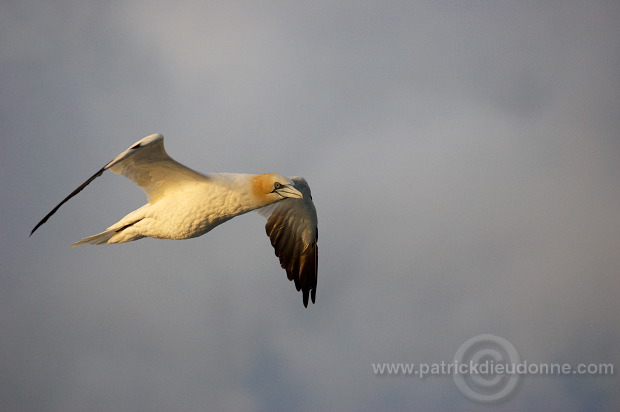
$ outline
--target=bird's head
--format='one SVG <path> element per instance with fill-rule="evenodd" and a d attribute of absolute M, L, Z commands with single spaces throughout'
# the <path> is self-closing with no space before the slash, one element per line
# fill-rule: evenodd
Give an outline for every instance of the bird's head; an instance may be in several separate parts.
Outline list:
<path fill-rule="evenodd" d="M 252 182 L 252 190 L 254 194 L 267 204 L 270 204 L 286 198 L 303 198 L 303 194 L 294 188 L 294 184 L 292 180 L 282 175 L 271 173 L 255 175 Z"/>

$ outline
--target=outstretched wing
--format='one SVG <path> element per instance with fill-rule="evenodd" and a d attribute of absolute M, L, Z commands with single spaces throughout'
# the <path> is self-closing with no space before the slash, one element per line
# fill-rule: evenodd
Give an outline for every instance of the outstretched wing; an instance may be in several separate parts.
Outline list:
<path fill-rule="evenodd" d="M 318 236 L 318 221 L 315 207 L 312 201 L 311 192 L 306 180 L 300 177 L 292 177 L 296 189 L 303 193 L 303 199 L 288 198 L 269 206 L 264 207 L 257 210 L 261 215 L 267 217 L 266 232 L 270 239 L 276 255 L 279 259 L 282 268 L 286 270 L 288 279 L 294 281 L 297 291 L 301 290 L 303 294 L 303 303 L 307 308 L 309 296 L 315 303 L 317 281 L 318 259 L 318 248 L 317 244 Z"/>
<path fill-rule="evenodd" d="M 109 168 L 113 173 L 122 174 L 136 183 L 146 194 L 150 203 L 156 202 L 170 188 L 177 185 L 182 181 L 191 180 L 205 180 L 205 176 L 182 165 L 169 157 L 164 148 L 162 134 L 153 134 L 142 139 L 123 152 L 103 167 L 64 199 L 45 216 L 31 231 L 31 235 L 53 215 L 63 204 L 76 195 Z"/>
<path fill-rule="evenodd" d="M 177 162 L 168 155 L 164 148 L 163 136 L 159 134 L 153 134 L 139 141 L 118 156 L 102 169 L 109 169 L 114 173 L 123 175 L 136 183 L 146 194 L 150 203 L 154 203 L 169 190 L 173 190 L 184 181 L 204 181 L 207 177 Z"/>

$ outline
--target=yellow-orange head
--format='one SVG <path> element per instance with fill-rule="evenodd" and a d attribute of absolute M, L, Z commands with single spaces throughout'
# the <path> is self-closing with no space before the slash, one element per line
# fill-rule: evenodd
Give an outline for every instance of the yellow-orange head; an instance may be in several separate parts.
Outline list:
<path fill-rule="evenodd" d="M 266 205 L 274 203 L 285 198 L 303 198 L 303 195 L 298 190 L 294 188 L 294 184 L 292 180 L 284 176 L 272 173 L 255 175 L 252 179 L 252 192 Z"/>

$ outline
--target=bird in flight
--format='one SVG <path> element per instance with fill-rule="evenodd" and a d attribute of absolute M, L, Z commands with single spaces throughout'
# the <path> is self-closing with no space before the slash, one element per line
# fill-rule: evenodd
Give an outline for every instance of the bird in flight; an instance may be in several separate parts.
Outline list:
<path fill-rule="evenodd" d="M 77 242 L 71 246 L 123 243 L 147 237 L 166 239 L 186 239 L 200 236 L 234 217 L 254 210 L 267 218 L 266 231 L 282 267 L 286 272 L 289 280 L 293 280 L 298 291 L 302 290 L 304 307 L 307 307 L 309 298 L 315 303 L 318 262 L 318 240 L 317 215 L 306 179 L 299 177 L 287 177 L 273 173 L 260 174 L 218 173 L 201 174 L 173 160 L 166 152 L 162 134 L 153 134 L 140 140 L 108 163 L 71 193 L 47 214 L 31 231 L 30 236 L 53 215 L 60 207 L 108 169 L 114 173 L 123 175 L 137 184 L 146 194 L 148 203 L 127 215 L 104 231 Z"/>

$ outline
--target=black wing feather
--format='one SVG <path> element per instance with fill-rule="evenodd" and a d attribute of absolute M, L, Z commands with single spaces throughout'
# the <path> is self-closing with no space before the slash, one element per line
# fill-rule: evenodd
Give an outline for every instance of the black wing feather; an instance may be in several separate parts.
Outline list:
<path fill-rule="evenodd" d="M 72 192 L 56 206 L 33 228 L 29 236 L 30 236 L 42 225 L 47 222 L 48 219 L 65 203 L 81 191 L 94 180 L 98 177 L 101 176 L 106 169 L 107 164 Z"/>
<path fill-rule="evenodd" d="M 304 307 L 307 307 L 309 299 L 314 303 L 316 298 L 316 293 L 318 269 L 318 233 L 316 211 L 311 196 L 310 190 L 305 180 L 301 178 L 293 178 L 296 188 L 302 192 L 304 199 L 287 198 L 260 212 L 268 217 L 265 228 L 282 268 L 286 270 L 288 279 L 293 281 L 297 290 L 302 291 Z"/>

